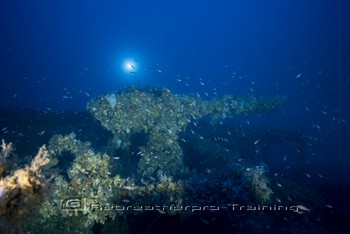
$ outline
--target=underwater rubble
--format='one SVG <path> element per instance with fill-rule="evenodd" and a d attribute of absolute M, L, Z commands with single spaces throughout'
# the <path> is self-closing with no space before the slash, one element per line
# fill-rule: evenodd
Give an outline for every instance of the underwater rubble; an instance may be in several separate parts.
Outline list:
<path fill-rule="evenodd" d="M 93 117 L 98 120 L 105 129 L 113 133 L 112 138 L 102 147 L 93 149 L 94 142 L 80 141 L 74 132 L 63 135 L 57 134 L 51 137 L 47 147 L 42 147 L 29 166 L 19 169 L 8 169 L 6 162 L 12 153 L 11 146 L 3 141 L 0 157 L 0 171 L 2 175 L 0 182 L 0 215 L 6 217 L 6 221 L 12 225 L 19 224 L 25 232 L 36 233 L 58 232 L 63 233 L 90 233 L 97 224 L 114 224 L 116 229 L 134 231 L 129 222 L 136 216 L 141 216 L 150 212 L 156 213 L 155 218 L 145 226 L 145 231 L 150 230 L 160 215 L 177 216 L 184 220 L 197 214 L 204 225 L 208 225 L 215 220 L 207 213 L 212 209 L 229 204 L 231 210 L 238 209 L 237 204 L 258 204 L 262 206 L 271 204 L 275 191 L 268 181 L 272 178 L 268 175 L 267 165 L 253 165 L 217 144 L 198 136 L 202 141 L 188 139 L 188 142 L 180 136 L 190 123 L 197 123 L 201 118 L 208 116 L 215 122 L 220 119 L 231 118 L 237 115 L 277 111 L 284 102 L 284 97 L 252 97 L 230 96 L 218 97 L 211 100 L 204 100 L 196 96 L 175 95 L 165 88 L 140 89 L 131 87 L 121 91 L 104 95 L 88 103 L 87 108 Z M 205 141 L 205 147 L 198 146 L 202 151 L 197 154 L 220 159 L 218 165 L 210 168 L 189 168 L 184 159 L 183 144 L 198 144 Z M 119 152 L 128 152 L 129 157 L 138 157 L 138 164 L 135 170 L 127 167 L 120 158 L 127 155 Z M 146 140 L 137 146 L 138 151 L 130 154 L 133 135 L 141 133 Z M 230 219 L 235 220 L 244 215 L 235 213 Z M 199 209 L 205 212 L 201 214 L 194 212 Z M 14 202 L 21 206 L 13 206 Z M 129 170 L 129 174 L 122 173 Z"/>

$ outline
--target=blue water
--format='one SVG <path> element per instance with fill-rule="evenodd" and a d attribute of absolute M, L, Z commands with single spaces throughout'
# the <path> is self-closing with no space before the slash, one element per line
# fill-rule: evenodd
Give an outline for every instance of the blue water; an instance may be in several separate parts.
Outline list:
<path fill-rule="evenodd" d="M 325 0 L 317 1 L 288 0 L 284 1 L 230 0 L 131 1 L 44 1 L 2 0 L 0 6 L 0 107 L 20 107 L 56 111 L 85 111 L 88 101 L 105 93 L 119 90 L 131 84 L 147 87 L 166 87 L 174 93 L 183 94 L 196 93 L 205 99 L 223 95 L 285 95 L 287 100 L 282 109 L 273 114 L 241 117 L 231 120 L 235 124 L 278 128 L 301 129 L 303 137 L 307 139 L 306 158 L 305 179 L 315 182 L 322 178 L 332 184 L 346 189 L 341 193 L 350 195 L 350 157 L 350 125 L 349 121 L 350 109 L 350 2 L 343 0 L 329 1 Z M 270 166 L 278 171 L 288 170 L 289 162 L 281 161 L 281 157 L 291 158 L 295 154 L 281 144 L 272 148 L 271 157 L 278 163 Z M 336 211 L 349 207 L 349 203 L 332 205 Z M 0 131 L 0 138 L 6 138 L 6 134 Z M 346 225 L 340 222 L 338 226 Z"/>

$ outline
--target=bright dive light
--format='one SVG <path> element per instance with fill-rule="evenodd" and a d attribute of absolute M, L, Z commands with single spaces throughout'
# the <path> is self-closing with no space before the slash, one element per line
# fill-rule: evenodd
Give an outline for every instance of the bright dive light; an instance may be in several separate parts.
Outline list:
<path fill-rule="evenodd" d="M 134 65 L 130 63 L 127 63 L 127 69 L 129 70 L 133 70 L 134 69 Z"/>
<path fill-rule="evenodd" d="M 128 60 L 124 62 L 124 71 L 130 73 L 136 73 L 137 71 L 137 66 L 136 61 L 130 60 Z"/>

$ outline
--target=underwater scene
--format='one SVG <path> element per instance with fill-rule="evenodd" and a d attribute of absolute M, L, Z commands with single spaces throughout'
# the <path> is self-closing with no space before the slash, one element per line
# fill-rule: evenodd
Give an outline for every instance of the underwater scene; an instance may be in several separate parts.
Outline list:
<path fill-rule="evenodd" d="M 0 233 L 89 233 L 98 234 L 121 233 L 131 234 L 176 233 L 350 233 L 350 103 L 350 1 L 280 1 L 270 2 L 254 0 L 122 1 L 42 1 L 4 1 L 0 3 Z"/>

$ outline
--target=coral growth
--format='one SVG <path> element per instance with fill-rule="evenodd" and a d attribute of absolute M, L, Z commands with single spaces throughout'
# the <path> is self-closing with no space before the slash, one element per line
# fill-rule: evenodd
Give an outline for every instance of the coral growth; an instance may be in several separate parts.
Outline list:
<path fill-rule="evenodd" d="M 109 94 L 103 96 L 87 104 L 87 108 L 96 119 L 100 120 L 102 125 L 113 133 L 116 139 L 122 140 L 121 146 L 125 148 L 129 146 L 131 136 L 135 133 L 144 132 L 149 134 L 149 139 L 146 146 L 140 148 L 142 156 L 138 166 L 143 177 L 154 176 L 159 169 L 168 175 L 175 176 L 184 172 L 183 153 L 178 141 L 178 134 L 185 129 L 187 125 L 193 121 L 206 116 L 210 116 L 216 119 L 230 117 L 240 114 L 249 114 L 261 112 L 270 112 L 279 108 L 283 102 L 284 98 L 280 97 L 264 97 L 258 98 L 253 96 L 247 97 L 225 96 L 220 98 L 216 98 L 210 101 L 206 101 L 196 96 L 178 96 L 173 94 L 167 89 L 147 89 L 143 90 L 131 88 L 122 92 Z"/>
<path fill-rule="evenodd" d="M 12 143 L 6 144 L 5 140 L 3 139 L 2 138 L 1 150 L 0 157 L 4 159 L 8 158 L 9 156 L 13 155 L 14 147 Z"/>
<path fill-rule="evenodd" d="M 251 183 L 251 190 L 253 193 L 257 201 L 261 203 L 268 203 L 271 199 L 273 192 L 268 186 L 269 181 L 265 174 L 266 172 L 266 166 L 260 165 L 261 166 L 256 166 L 252 168 L 247 168 L 246 173 L 246 175 Z"/>
<path fill-rule="evenodd" d="M 136 204 L 153 204 L 162 202 L 165 205 L 181 205 L 181 196 L 185 185 L 185 181 L 175 181 L 170 177 L 162 175 L 162 181 L 153 183 L 142 179 L 138 184 L 134 178 L 122 178 L 119 174 L 112 176 L 112 170 L 110 164 L 110 157 L 105 154 L 95 153 L 88 142 L 82 142 L 76 139 L 75 133 L 72 133 L 64 136 L 59 135 L 52 138 L 50 142 L 49 150 L 53 158 L 59 158 L 66 151 L 70 152 L 75 155 L 75 159 L 67 171 L 68 179 L 61 175 L 56 174 L 52 194 L 43 203 L 39 211 L 40 216 L 26 226 L 27 230 L 31 230 L 38 229 L 39 225 L 43 231 L 51 230 L 61 222 L 70 219 L 63 231 L 67 231 L 73 229 L 75 225 L 83 227 L 87 230 L 95 223 L 99 223 L 103 224 L 108 218 L 113 219 L 118 215 L 125 215 L 125 212 L 116 212 L 115 205 L 127 205 L 131 200 Z M 73 201 L 85 204 L 74 207 L 66 207 L 69 201 Z M 169 215 L 175 211 L 168 211 Z"/>
<path fill-rule="evenodd" d="M 265 169 L 261 166 L 250 168 L 244 173 L 245 167 L 238 158 L 226 149 L 208 139 L 196 143 L 199 145 L 206 144 L 206 148 L 198 145 L 198 154 L 210 158 L 201 172 L 189 171 L 183 160 L 183 151 L 179 143 L 179 134 L 185 130 L 188 124 L 205 116 L 209 116 L 215 119 L 230 117 L 240 114 L 275 111 L 281 104 L 284 98 L 277 97 L 273 98 L 241 97 L 227 96 L 207 101 L 195 96 L 176 96 L 166 89 L 149 89 L 143 90 L 132 88 L 122 92 L 109 94 L 90 102 L 87 106 L 92 115 L 108 130 L 113 133 L 113 138 L 102 153 L 94 150 L 89 142 L 84 142 L 77 139 L 75 134 L 52 136 L 48 150 L 43 146 L 30 165 L 16 171 L 11 175 L 0 180 L 0 214 L 15 222 L 28 217 L 33 207 L 40 203 L 37 216 L 25 225 L 25 231 L 47 233 L 53 230 L 64 233 L 79 233 L 86 232 L 96 223 L 104 224 L 106 221 L 134 214 L 133 210 L 116 210 L 117 207 L 139 207 L 143 205 L 161 204 L 166 207 L 181 207 L 185 204 L 199 204 L 205 206 L 242 198 L 246 192 L 244 186 L 248 180 L 251 185 L 251 190 L 256 198 L 262 203 L 268 202 L 273 192 L 268 186 L 268 180 L 265 175 Z M 134 133 L 143 133 L 147 142 L 141 145 L 133 155 L 139 157 L 138 168 L 130 172 L 126 178 L 119 170 L 123 166 L 125 171 L 131 169 L 125 165 L 120 165 L 114 161 L 121 155 L 110 157 L 110 152 L 125 151 L 130 150 Z M 53 178 L 52 187 L 49 193 L 44 193 L 47 182 L 42 172 L 45 167 L 51 167 L 50 172 Z M 12 145 L 2 141 L 2 157 L 3 161 L 12 154 Z M 160 214 L 177 215 L 182 210 L 167 209 L 158 210 Z M 73 159 L 69 164 L 65 157 L 73 154 Z M 139 209 L 137 214 L 142 214 L 145 209 Z M 190 139 L 191 145 L 196 142 Z M 216 165 L 223 166 L 215 169 Z"/>
<path fill-rule="evenodd" d="M 71 152 L 76 156 L 71 166 L 67 171 L 68 177 L 67 179 L 60 175 L 56 177 L 54 185 L 53 197 L 58 209 L 62 200 L 77 197 L 84 198 L 94 202 L 103 204 L 110 203 L 115 190 L 114 189 L 113 179 L 110 175 L 109 156 L 104 154 L 95 153 L 89 143 L 84 143 L 76 139 L 75 134 L 71 133 L 70 135 L 62 136 L 55 136 L 51 139 L 49 149 L 53 156 L 54 157 L 58 157 L 65 151 Z M 79 210 L 79 214 L 85 218 L 84 227 L 90 227 L 95 222 L 104 223 L 108 216 L 114 218 L 115 214 L 114 212 L 91 212 L 87 209 L 85 210 Z M 64 216 L 73 216 L 77 214 L 77 210 L 65 209 L 60 209 L 53 212 L 54 213 L 60 213 Z"/>
<path fill-rule="evenodd" d="M 40 204 L 44 197 L 48 181 L 44 176 L 43 171 L 49 162 L 49 154 L 44 145 L 40 149 L 38 153 L 32 161 L 30 165 L 24 168 L 16 170 L 13 174 L 0 179 L 0 216 L 13 225 L 17 225 L 27 219 L 31 214 L 36 206 Z"/>
<path fill-rule="evenodd" d="M 0 177 L 8 170 L 10 163 L 8 160 L 9 157 L 14 155 L 14 151 L 15 149 L 12 143 L 8 143 L 8 145 L 3 138 L 0 146 L 1 150 L 0 151 Z"/>

